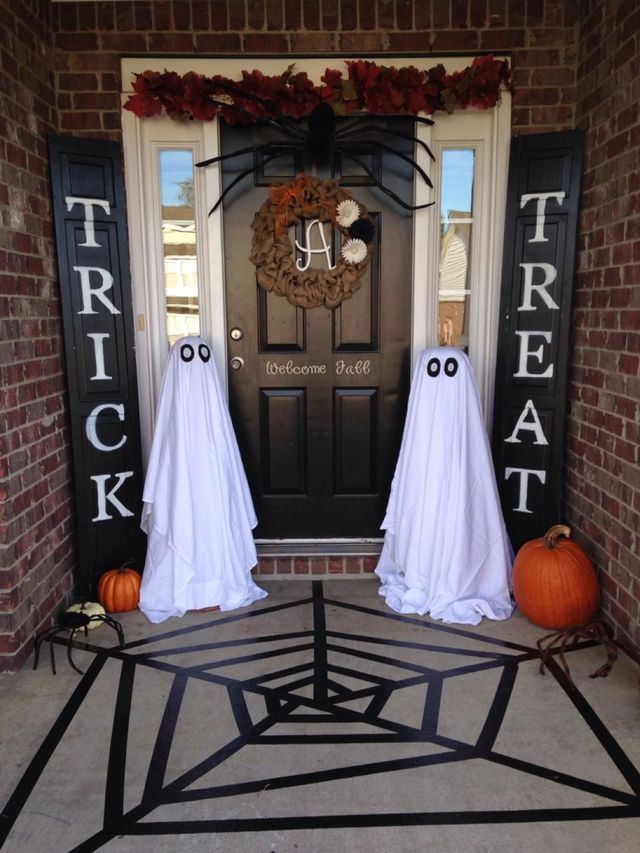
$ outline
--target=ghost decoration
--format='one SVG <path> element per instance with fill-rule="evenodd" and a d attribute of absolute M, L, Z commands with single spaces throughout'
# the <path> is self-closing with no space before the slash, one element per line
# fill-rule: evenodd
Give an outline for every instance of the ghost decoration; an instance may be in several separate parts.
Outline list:
<path fill-rule="evenodd" d="M 175 343 L 170 354 L 162 382 L 150 459 L 144 487 L 141 526 L 148 535 L 148 547 L 140 594 L 140 610 L 154 623 L 195 610 L 217 606 L 225 611 L 248 605 L 267 594 L 253 582 L 250 572 L 258 561 L 251 530 L 258 524 L 230 418 L 209 346 L 198 337 L 184 337 Z"/>
<path fill-rule="evenodd" d="M 389 607 L 400 613 L 430 614 L 432 618 L 460 624 L 478 624 L 483 616 L 500 620 L 511 616 L 510 577 L 513 554 L 501 511 L 490 450 L 472 370 L 466 354 L 456 348 L 438 347 L 426 350 L 419 357 L 411 389 L 401 448 L 382 527 L 386 534 L 376 573 L 381 581 L 380 591 Z"/>

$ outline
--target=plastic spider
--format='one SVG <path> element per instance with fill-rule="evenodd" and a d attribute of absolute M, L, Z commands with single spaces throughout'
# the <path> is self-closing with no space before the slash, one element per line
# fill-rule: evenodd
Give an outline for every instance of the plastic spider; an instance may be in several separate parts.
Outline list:
<path fill-rule="evenodd" d="M 609 623 L 603 620 L 596 620 L 585 625 L 551 633 L 539 639 L 536 644 L 542 656 L 539 669 L 541 674 L 544 674 L 544 667 L 555 643 L 561 639 L 559 657 L 564 671 L 570 684 L 573 685 L 568 665 L 564 656 L 565 650 L 575 647 L 580 640 L 590 640 L 596 643 L 605 645 L 607 653 L 607 662 L 590 675 L 589 678 L 607 677 L 618 657 L 618 644 L 614 637 L 613 629 Z M 548 640 L 546 647 L 542 645 Z"/>
<path fill-rule="evenodd" d="M 313 165 L 330 163 L 336 153 L 358 165 L 377 187 L 404 209 L 413 211 L 431 206 L 434 202 L 417 205 L 410 205 L 382 183 L 367 166 L 358 153 L 363 147 L 376 151 L 384 151 L 401 159 L 415 169 L 429 187 L 434 186 L 423 168 L 410 156 L 392 147 L 384 139 L 402 139 L 416 143 L 435 161 L 433 154 L 425 142 L 410 134 L 382 126 L 379 121 L 413 120 L 427 125 L 434 125 L 433 121 L 425 117 L 400 114 L 379 115 L 371 113 L 353 116 L 338 125 L 334 111 L 328 103 L 321 103 L 314 108 L 305 127 L 302 119 L 296 119 L 283 115 L 272 102 L 229 86 L 219 85 L 234 101 L 233 106 L 242 115 L 242 107 L 234 98 L 247 99 L 258 103 L 268 115 L 255 123 L 276 128 L 284 138 L 246 147 L 199 162 L 195 166 L 203 167 L 246 154 L 262 155 L 262 163 L 256 156 L 254 165 L 240 173 L 222 193 L 210 213 L 214 212 L 227 194 L 241 181 L 277 157 L 286 153 L 307 152 Z"/>
<path fill-rule="evenodd" d="M 58 624 L 38 634 L 35 640 L 34 670 L 37 668 L 41 645 L 45 640 L 49 640 L 51 666 L 53 674 L 56 674 L 54 649 L 53 642 L 58 633 L 69 631 L 69 636 L 67 644 L 67 659 L 72 668 L 80 674 L 84 673 L 74 663 L 72 657 L 72 641 L 77 631 L 83 630 L 86 638 L 88 634 L 88 625 L 93 622 L 104 622 L 117 632 L 120 648 L 124 647 L 125 640 L 121 625 L 107 614 L 89 614 L 85 612 L 67 612 L 60 614 Z"/>

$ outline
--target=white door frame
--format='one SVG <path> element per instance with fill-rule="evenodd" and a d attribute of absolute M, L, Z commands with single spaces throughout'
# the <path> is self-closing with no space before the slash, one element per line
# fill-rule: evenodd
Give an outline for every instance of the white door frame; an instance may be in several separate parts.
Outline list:
<path fill-rule="evenodd" d="M 219 154 L 218 121 L 177 123 L 164 116 L 141 119 L 123 110 L 122 121 L 136 342 L 142 443 L 145 466 L 149 454 L 157 398 L 167 354 L 164 291 L 157 283 L 163 281 L 157 151 L 162 148 L 191 148 L 196 161 Z M 509 92 L 503 92 L 501 104 L 489 111 L 467 110 L 448 115 L 436 114 L 434 128 L 418 124 L 416 132 L 436 153 L 444 147 L 476 147 L 477 184 L 474 196 L 478 226 L 474 231 L 471 270 L 473 283 L 470 358 L 475 369 L 486 422 L 490 430 L 497 341 L 500 281 L 510 137 L 511 103 Z M 210 217 L 206 214 L 220 195 L 220 169 L 215 165 L 195 174 L 198 279 L 201 284 L 201 333 L 210 341 L 220 376 L 226 388 L 227 362 L 223 225 L 221 207 Z M 439 188 L 434 180 L 436 205 L 414 213 L 412 336 L 412 365 L 423 348 L 437 344 L 438 306 Z M 181 75 L 191 70 L 210 76 L 220 74 L 237 80 L 252 61 L 264 74 L 280 74 L 292 58 L 221 58 L 153 59 L 140 57 L 122 59 L 123 102 L 130 93 L 133 75 L 149 68 L 174 70 Z M 305 71 L 317 83 L 327 67 L 344 68 L 344 58 L 296 58 L 296 69 Z M 410 64 L 420 68 L 433 67 L 435 57 L 384 57 L 383 64 L 399 67 Z M 439 58 L 449 72 L 462 69 L 471 63 L 469 57 Z M 418 179 L 415 186 L 415 203 L 433 200 L 434 194 Z M 414 157 L 432 175 L 432 164 L 420 147 Z"/>

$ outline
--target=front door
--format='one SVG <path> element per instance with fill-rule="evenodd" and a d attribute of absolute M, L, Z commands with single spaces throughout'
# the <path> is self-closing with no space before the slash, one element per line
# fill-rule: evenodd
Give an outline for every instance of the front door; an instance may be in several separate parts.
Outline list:
<path fill-rule="evenodd" d="M 276 159 L 234 188 L 224 200 L 224 238 L 230 408 L 259 519 L 257 539 L 361 539 L 379 536 L 403 428 L 410 373 L 412 270 L 412 215 L 389 201 L 353 163 L 336 155 L 324 177 L 335 177 L 368 211 L 376 227 L 371 262 L 358 291 L 335 309 L 298 307 L 256 285 L 256 270 L 250 259 L 253 217 L 266 199 L 269 183 L 291 181 L 305 166 L 303 151 Z M 405 199 L 412 199 L 412 169 L 395 155 L 363 149 L 361 156 L 386 186 Z M 221 127 L 222 153 L 234 151 L 264 140 L 265 129 Z M 223 172 L 223 187 L 253 163 L 253 154 L 226 160 Z M 294 236 L 304 246 L 303 225 Z M 324 255 L 318 254 L 315 263 L 327 263 Z M 407 153 L 412 153 L 411 143 L 402 142 Z"/>

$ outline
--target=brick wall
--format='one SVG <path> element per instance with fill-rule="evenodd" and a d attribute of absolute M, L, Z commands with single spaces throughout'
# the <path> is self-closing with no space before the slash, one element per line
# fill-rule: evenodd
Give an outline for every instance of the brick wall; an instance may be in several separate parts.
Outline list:
<path fill-rule="evenodd" d="M 573 369 L 571 373 L 567 486 L 568 513 L 582 543 L 596 559 L 605 595 L 604 610 L 622 632 L 640 647 L 640 536 L 637 529 L 640 510 L 639 406 L 640 392 L 640 124 L 639 120 L 640 82 L 640 5 L 622 0 L 590 0 L 582 4 L 577 123 L 586 130 L 587 154 L 583 193 L 579 269 L 575 292 Z"/>
<path fill-rule="evenodd" d="M 117 138 L 120 126 L 120 54 L 195 55 L 253 53 L 370 53 L 511 51 L 515 86 L 513 122 L 518 131 L 565 129 L 574 125 L 578 22 L 578 0 L 449 0 L 319 0 L 164 0 L 160 2 L 134 2 L 67 3 L 54 5 L 56 72 L 61 129 L 68 132 Z M 163 59 L 150 58 L 149 67 L 163 71 Z M 258 63 L 248 58 L 248 67 Z"/>
<path fill-rule="evenodd" d="M 71 588 L 72 534 L 68 459 L 58 294 L 51 232 L 46 134 L 55 129 L 57 122 L 52 73 L 52 38 L 50 30 L 50 4 L 45 0 L 26 0 L 18 4 L 1 0 L 0 63 L 0 353 L 0 670 L 19 667 L 29 652 L 33 633 L 47 625 L 52 612 Z"/>

